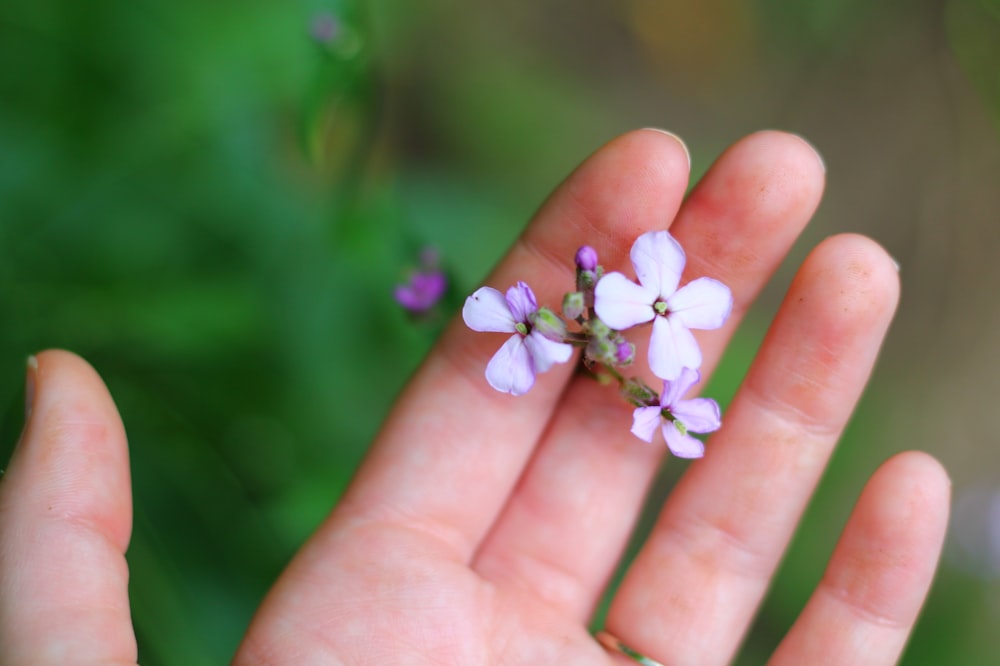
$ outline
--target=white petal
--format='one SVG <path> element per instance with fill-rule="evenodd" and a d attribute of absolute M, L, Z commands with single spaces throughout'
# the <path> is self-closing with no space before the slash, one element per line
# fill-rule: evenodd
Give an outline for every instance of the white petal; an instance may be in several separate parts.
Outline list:
<path fill-rule="evenodd" d="M 668 231 L 656 231 L 643 234 L 637 238 L 630 251 L 630 257 L 638 279 L 643 286 L 655 291 L 657 296 L 666 299 L 677 289 L 686 261 L 684 250 Z"/>
<path fill-rule="evenodd" d="M 648 442 L 652 442 L 657 426 L 661 425 L 662 421 L 661 411 L 659 407 L 641 407 L 635 409 L 633 413 L 633 424 L 631 430 L 632 434 L 641 439 Z"/>
<path fill-rule="evenodd" d="M 698 439 L 680 432 L 672 422 L 665 422 L 663 426 L 663 433 L 668 447 L 673 455 L 680 458 L 701 458 L 704 454 L 704 444 Z"/>
<path fill-rule="evenodd" d="M 657 295 L 654 290 L 635 284 L 620 273 L 611 273 L 604 276 L 595 286 L 595 310 L 599 318 L 610 327 L 617 330 L 624 330 L 636 325 L 650 321 L 656 314 L 652 307 Z"/>
<path fill-rule="evenodd" d="M 733 299 L 731 291 L 727 286 L 715 279 L 704 277 L 691 281 L 667 299 L 667 304 L 671 317 L 676 317 L 689 328 L 708 330 L 719 328 L 727 319 L 732 309 Z"/>
<path fill-rule="evenodd" d="M 496 390 L 517 396 L 526 393 L 534 384 L 535 377 L 531 358 L 521 335 L 515 334 L 508 339 L 492 358 L 486 368 L 486 378 L 490 385 Z"/>
<path fill-rule="evenodd" d="M 535 330 L 522 341 L 530 354 L 536 373 L 546 372 L 555 363 L 566 363 L 572 355 L 573 347 L 569 344 L 556 342 L 544 336 L 539 331 Z"/>
<path fill-rule="evenodd" d="M 695 384 L 700 380 L 700 371 L 687 367 L 683 367 L 677 379 L 672 381 L 664 381 L 664 387 L 660 402 L 663 407 L 672 407 L 679 402 L 691 388 Z"/>
<path fill-rule="evenodd" d="M 692 333 L 679 322 L 669 317 L 657 316 L 653 324 L 653 329 L 648 354 L 649 366 L 653 373 L 662 380 L 676 381 L 684 368 L 696 369 L 701 366 L 702 358 L 700 349 Z"/>
<path fill-rule="evenodd" d="M 719 407 L 715 400 L 707 398 L 696 398 L 689 400 L 682 400 L 678 402 L 671 408 L 671 412 L 689 431 L 697 433 L 709 433 L 718 430 L 721 425 L 721 420 Z"/>
<path fill-rule="evenodd" d="M 476 331 L 485 332 L 512 332 L 516 331 L 514 319 L 503 294 L 497 290 L 490 287 L 482 287 L 467 298 L 462 313 L 463 319 L 469 328 Z"/>

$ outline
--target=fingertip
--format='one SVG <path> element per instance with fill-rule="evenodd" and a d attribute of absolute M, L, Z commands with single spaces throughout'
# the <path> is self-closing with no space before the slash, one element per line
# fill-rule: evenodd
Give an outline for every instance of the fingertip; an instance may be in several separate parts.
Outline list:
<path fill-rule="evenodd" d="M 844 233 L 829 237 L 819 244 L 807 258 L 798 279 L 808 280 L 825 293 L 823 297 L 831 309 L 841 311 L 840 319 L 847 321 L 857 317 L 876 318 L 888 322 L 898 303 L 900 288 L 899 273 L 891 256 L 875 241 L 863 235 L 852 233 Z"/>
<path fill-rule="evenodd" d="M 29 357 L 26 385 L 26 407 L 29 412 L 24 431 L 8 471 L 8 483 L 19 486 L 14 492 L 22 509 L 35 512 L 42 516 L 79 521 L 91 525 L 124 551 L 131 534 L 131 482 L 124 428 L 110 393 L 97 371 L 85 360 L 69 351 L 50 348 Z"/>
<path fill-rule="evenodd" d="M 686 158 L 688 170 L 690 170 L 692 162 L 690 151 L 686 144 L 680 136 L 667 130 L 655 127 L 647 127 L 638 131 L 643 132 L 652 132 L 669 138 L 681 147 Z"/>
<path fill-rule="evenodd" d="M 750 134 L 736 144 L 745 143 L 758 149 L 764 145 L 769 152 L 783 155 L 786 162 L 798 164 L 805 173 L 825 177 L 826 169 L 825 161 L 816 146 L 799 134 L 775 129 L 764 129 Z"/>
<path fill-rule="evenodd" d="M 880 466 L 870 482 L 880 495 L 887 497 L 909 498 L 911 507 L 895 507 L 900 511 L 906 510 L 908 514 L 903 516 L 889 515 L 882 518 L 888 524 L 904 520 L 910 515 L 918 516 L 922 525 L 942 538 L 950 509 L 951 481 L 947 471 L 937 459 L 926 452 L 913 450 L 896 454 Z"/>
<path fill-rule="evenodd" d="M 778 261 L 818 208 L 825 186 L 825 171 L 817 152 L 799 136 L 778 131 L 762 130 L 741 138 L 723 152 L 690 194 L 678 221 L 678 236 L 699 238 L 704 248 L 699 255 L 720 275 L 733 271 L 728 265 L 714 265 L 713 256 L 731 256 L 738 269 L 741 265 Z M 747 251 L 754 240 L 769 253 L 757 248 L 753 253 Z"/>

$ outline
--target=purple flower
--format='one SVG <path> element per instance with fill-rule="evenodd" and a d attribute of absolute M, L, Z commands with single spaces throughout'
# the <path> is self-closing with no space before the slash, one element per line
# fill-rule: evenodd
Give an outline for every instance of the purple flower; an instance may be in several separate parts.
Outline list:
<path fill-rule="evenodd" d="M 405 284 L 397 285 L 394 291 L 394 297 L 399 304 L 412 313 L 421 314 L 431 309 L 442 298 L 447 286 L 447 281 L 443 273 L 438 270 L 421 270 L 411 274 L 409 281 Z"/>
<path fill-rule="evenodd" d="M 505 296 L 497 290 L 489 287 L 482 287 L 466 299 L 462 314 L 465 322 L 472 330 L 484 332 L 508 332 L 513 334 L 492 358 L 486 369 L 487 382 L 496 390 L 514 395 L 523 395 L 533 386 L 536 374 L 547 371 L 553 364 L 567 362 L 572 354 L 572 346 L 546 336 L 543 331 L 555 334 L 550 321 L 554 317 L 542 316 L 545 326 L 535 327 L 534 322 L 540 313 L 534 294 L 528 285 L 523 282 L 519 282 L 508 290 Z"/>
<path fill-rule="evenodd" d="M 309 32 L 312 38 L 320 44 L 328 46 L 341 35 L 343 26 L 340 21 L 335 15 L 325 12 L 319 12 L 312 19 Z"/>
<path fill-rule="evenodd" d="M 642 440 L 652 442 L 656 427 L 662 424 L 662 431 L 668 447 L 675 456 L 683 458 L 701 458 L 705 452 L 703 442 L 687 433 L 708 433 L 719 429 L 721 425 L 719 406 L 714 400 L 707 398 L 681 399 L 700 378 L 700 372 L 684 367 L 676 381 L 665 381 L 659 405 L 640 407 L 634 410 L 631 432 Z"/>
<path fill-rule="evenodd" d="M 617 272 L 605 275 L 597 284 L 595 291 L 595 310 L 599 318 L 617 331 L 653 320 L 653 328 L 648 354 L 649 367 L 658 378 L 676 381 L 684 368 L 698 369 L 702 361 L 701 351 L 690 329 L 714 329 L 720 327 L 729 316 L 733 301 L 730 289 L 717 280 L 705 277 L 699 278 L 678 289 L 686 258 L 682 247 L 666 230 L 644 233 L 633 244 L 630 255 L 639 285 Z"/>

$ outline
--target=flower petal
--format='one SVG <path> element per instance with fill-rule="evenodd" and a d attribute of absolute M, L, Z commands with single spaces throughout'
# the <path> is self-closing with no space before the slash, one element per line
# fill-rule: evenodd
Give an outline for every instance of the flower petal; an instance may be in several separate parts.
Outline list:
<path fill-rule="evenodd" d="M 528 323 L 528 316 L 538 310 L 538 306 L 535 296 L 530 288 L 526 283 L 519 281 L 517 284 L 509 289 L 506 294 L 506 301 L 513 317 L 516 322 Z"/>
<path fill-rule="evenodd" d="M 531 357 L 521 335 L 515 334 L 508 339 L 492 358 L 486 368 L 486 379 L 494 389 L 517 396 L 525 393 L 533 386 L 535 379 L 534 368 Z"/>
<path fill-rule="evenodd" d="M 652 442 L 656 428 L 661 425 L 662 417 L 660 408 L 654 406 L 652 407 L 640 407 L 635 409 L 633 413 L 633 424 L 631 430 L 632 434 L 641 439 L 648 442 Z"/>
<path fill-rule="evenodd" d="M 684 250 L 674 237 L 666 231 L 646 232 L 638 237 L 630 250 L 630 257 L 638 279 L 644 287 L 654 290 L 657 296 L 666 299 L 677 289 L 686 261 Z"/>
<path fill-rule="evenodd" d="M 516 323 L 508 306 L 507 301 L 502 293 L 490 287 L 482 287 L 467 298 L 462 313 L 463 319 L 468 327 L 475 331 L 486 332 L 514 332 Z"/>
<path fill-rule="evenodd" d="M 652 307 L 657 295 L 653 290 L 636 284 L 620 273 L 615 272 L 605 275 L 595 286 L 595 310 L 599 318 L 610 327 L 617 330 L 624 330 L 636 325 L 650 321 L 656 314 Z"/>
<path fill-rule="evenodd" d="M 721 416 L 719 407 L 715 400 L 708 398 L 695 398 L 690 400 L 681 400 L 671 407 L 671 412 L 689 431 L 699 433 L 709 433 L 718 430 L 721 425 Z"/>
<path fill-rule="evenodd" d="M 663 433 L 668 447 L 673 454 L 680 458 L 701 458 L 704 454 L 704 444 L 698 439 L 686 434 L 682 434 L 672 422 L 664 422 L 663 427 Z"/>
<path fill-rule="evenodd" d="M 712 278 L 702 277 L 690 282 L 667 299 L 667 304 L 670 317 L 679 319 L 688 328 L 708 330 L 719 328 L 727 319 L 732 309 L 733 299 L 731 291 L 726 285 Z"/>
<path fill-rule="evenodd" d="M 682 368 L 679 377 L 672 381 L 664 381 L 664 386 L 660 401 L 661 407 L 671 408 L 675 405 L 680 402 L 684 395 L 690 390 L 692 386 L 700 381 L 700 371 L 687 367 Z"/>
<path fill-rule="evenodd" d="M 447 281 L 443 273 L 436 271 L 430 272 L 417 272 L 412 274 L 408 283 L 397 285 L 394 291 L 394 296 L 397 302 L 406 309 L 414 313 L 422 313 L 432 308 L 442 297 L 447 287 Z"/>
<path fill-rule="evenodd" d="M 654 321 L 653 328 L 648 354 L 649 367 L 655 375 L 661 379 L 674 381 L 679 378 L 683 369 L 700 367 L 702 360 L 700 349 L 693 335 L 683 324 L 671 317 L 657 316 Z"/>
<path fill-rule="evenodd" d="M 537 373 L 547 372 L 554 363 L 566 363 L 572 355 L 573 347 L 569 344 L 557 342 L 544 336 L 537 328 L 522 340 L 530 355 Z"/>

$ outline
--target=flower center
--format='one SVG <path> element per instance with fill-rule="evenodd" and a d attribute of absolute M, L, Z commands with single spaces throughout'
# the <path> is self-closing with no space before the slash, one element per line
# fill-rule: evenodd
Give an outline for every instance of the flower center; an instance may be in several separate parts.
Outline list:
<path fill-rule="evenodd" d="M 658 300 L 653 303 L 653 307 L 657 314 L 665 316 L 669 313 L 669 309 L 667 303 L 662 300 Z"/>
<path fill-rule="evenodd" d="M 525 323 L 521 322 L 516 322 L 515 327 L 516 331 L 523 336 L 527 336 L 529 333 L 529 328 Z"/>
<path fill-rule="evenodd" d="M 673 424 L 681 434 L 686 436 L 688 433 L 687 427 L 678 419 L 674 416 L 668 408 L 663 408 L 661 411 L 661 415 L 667 420 Z"/>

